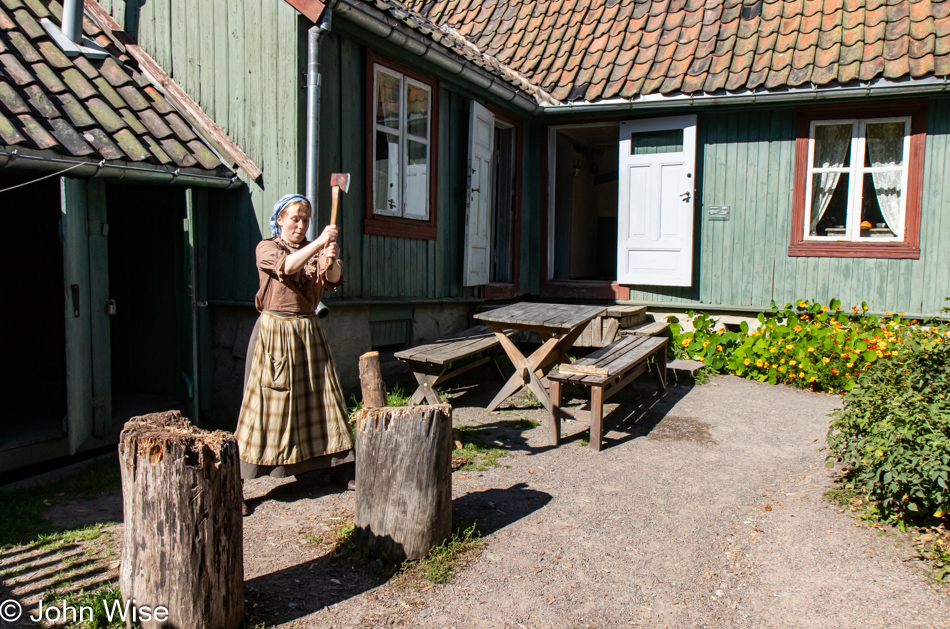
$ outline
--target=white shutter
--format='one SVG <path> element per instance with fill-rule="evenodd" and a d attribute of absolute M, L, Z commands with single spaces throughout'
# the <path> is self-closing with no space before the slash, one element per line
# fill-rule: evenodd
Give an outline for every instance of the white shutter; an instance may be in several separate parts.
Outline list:
<path fill-rule="evenodd" d="M 692 281 L 693 223 L 693 208 L 695 189 L 696 115 L 624 122 L 620 124 L 618 214 L 618 283 L 630 285 L 690 286 Z"/>
<path fill-rule="evenodd" d="M 469 161 L 463 269 L 463 286 L 482 286 L 488 283 L 490 260 L 491 195 L 491 169 L 494 133 L 494 115 L 484 107 L 472 100 L 469 135 Z"/>

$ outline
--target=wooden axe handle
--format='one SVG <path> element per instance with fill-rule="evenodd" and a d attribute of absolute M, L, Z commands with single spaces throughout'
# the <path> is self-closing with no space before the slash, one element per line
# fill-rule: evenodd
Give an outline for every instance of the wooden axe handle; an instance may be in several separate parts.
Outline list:
<path fill-rule="evenodd" d="M 332 198 L 331 213 L 331 219 L 330 223 L 333 225 L 336 225 L 337 215 L 338 211 L 339 201 L 340 188 L 337 186 L 333 186 L 331 189 Z"/>
<path fill-rule="evenodd" d="M 337 185 L 331 188 L 332 201 L 331 208 L 331 220 L 329 224 L 336 225 L 337 216 L 338 212 L 340 189 Z M 329 258 L 327 265 L 327 270 L 331 269 L 334 265 L 335 259 Z"/>

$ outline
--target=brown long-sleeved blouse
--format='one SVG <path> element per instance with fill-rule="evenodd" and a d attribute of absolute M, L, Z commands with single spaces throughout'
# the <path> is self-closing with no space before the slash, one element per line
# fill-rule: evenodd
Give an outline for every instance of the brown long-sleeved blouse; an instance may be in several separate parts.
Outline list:
<path fill-rule="evenodd" d="M 258 311 L 268 310 L 282 313 L 305 314 L 314 312 L 322 296 L 324 289 L 334 290 L 344 281 L 331 282 L 326 279 L 326 257 L 323 252 L 311 258 L 301 270 L 292 275 L 286 275 L 283 271 L 285 259 L 290 255 L 308 244 L 306 240 L 299 244 L 290 243 L 279 236 L 261 241 L 256 248 L 256 256 L 260 287 L 255 299 L 255 304 Z M 340 265 L 338 260 L 333 264 Z"/>

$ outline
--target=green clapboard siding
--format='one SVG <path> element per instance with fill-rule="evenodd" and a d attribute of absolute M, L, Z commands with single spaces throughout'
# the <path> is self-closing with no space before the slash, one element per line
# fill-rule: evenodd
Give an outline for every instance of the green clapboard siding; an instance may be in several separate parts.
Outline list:
<path fill-rule="evenodd" d="M 286 192 L 303 191 L 303 119 L 299 112 L 305 99 L 302 77 L 303 59 L 299 41 L 305 32 L 296 11 L 287 3 L 262 0 L 231 2 L 224 0 L 155 0 L 149 1 L 99 0 L 101 4 L 264 172 L 262 182 L 249 182 L 241 191 L 210 191 L 208 201 L 208 299 L 246 301 L 252 298 L 257 286 L 253 251 L 265 231 L 273 203 Z"/>
<path fill-rule="evenodd" d="M 697 170 L 698 200 L 695 235 L 693 287 L 680 288 L 647 286 L 631 286 L 631 301 L 680 306 L 716 306 L 765 308 L 773 298 L 780 305 L 801 298 L 827 301 L 838 297 L 846 308 L 866 300 L 873 310 L 929 315 L 937 314 L 950 294 L 950 268 L 947 253 L 950 248 L 950 158 L 950 98 L 932 98 L 930 106 L 924 177 L 920 260 L 879 260 L 856 258 L 794 258 L 788 256 L 794 163 L 795 108 L 760 109 L 700 114 L 698 124 Z M 729 205 L 729 221 L 707 221 L 704 214 L 709 205 Z"/>

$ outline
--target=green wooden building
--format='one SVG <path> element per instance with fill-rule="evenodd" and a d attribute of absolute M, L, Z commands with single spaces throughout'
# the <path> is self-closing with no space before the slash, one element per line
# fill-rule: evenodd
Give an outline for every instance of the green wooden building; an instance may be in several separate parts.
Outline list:
<path fill-rule="evenodd" d="M 195 185 L 175 198 L 191 227 L 189 299 L 181 300 L 196 323 L 187 339 L 174 333 L 190 358 L 193 414 L 234 420 L 240 400 L 247 343 L 255 317 L 254 247 L 266 232 L 272 204 L 287 191 L 315 196 L 320 226 L 329 220 L 331 172 L 348 172 L 353 179 L 339 218 L 345 285 L 325 299 L 332 313 L 325 321 L 345 386 L 355 387 L 357 356 L 371 348 L 398 349 L 468 327 L 472 310 L 515 298 L 646 304 L 658 310 L 703 309 L 751 314 L 775 301 L 839 298 L 846 307 L 867 300 L 873 309 L 923 317 L 937 315 L 950 291 L 950 158 L 947 154 L 950 131 L 950 0 L 487 0 L 98 0 L 86 0 L 87 20 L 148 70 L 149 80 L 191 103 L 193 127 L 243 184 L 226 189 Z M 32 8 L 34 0 L 0 0 L 9 15 Z"/>
<path fill-rule="evenodd" d="M 101 4 L 264 171 L 246 192 L 214 192 L 209 206 L 204 295 L 213 320 L 214 406 L 234 414 L 256 286 L 252 252 L 276 198 L 306 186 L 309 38 L 319 36 L 320 81 L 317 192 L 320 224 L 328 219 L 330 173 L 351 172 L 352 188 L 343 198 L 341 235 L 346 284 L 326 301 L 334 312 L 328 320 L 345 383 L 355 385 L 357 355 L 368 349 L 417 343 L 465 327 L 472 309 L 497 299 L 531 298 L 638 303 L 671 310 L 693 308 L 747 312 L 801 298 L 871 304 L 873 310 L 935 316 L 950 293 L 947 145 L 950 21 L 947 2 L 671 0 L 531 1 L 408 0 L 127 2 L 101 0 Z"/>

